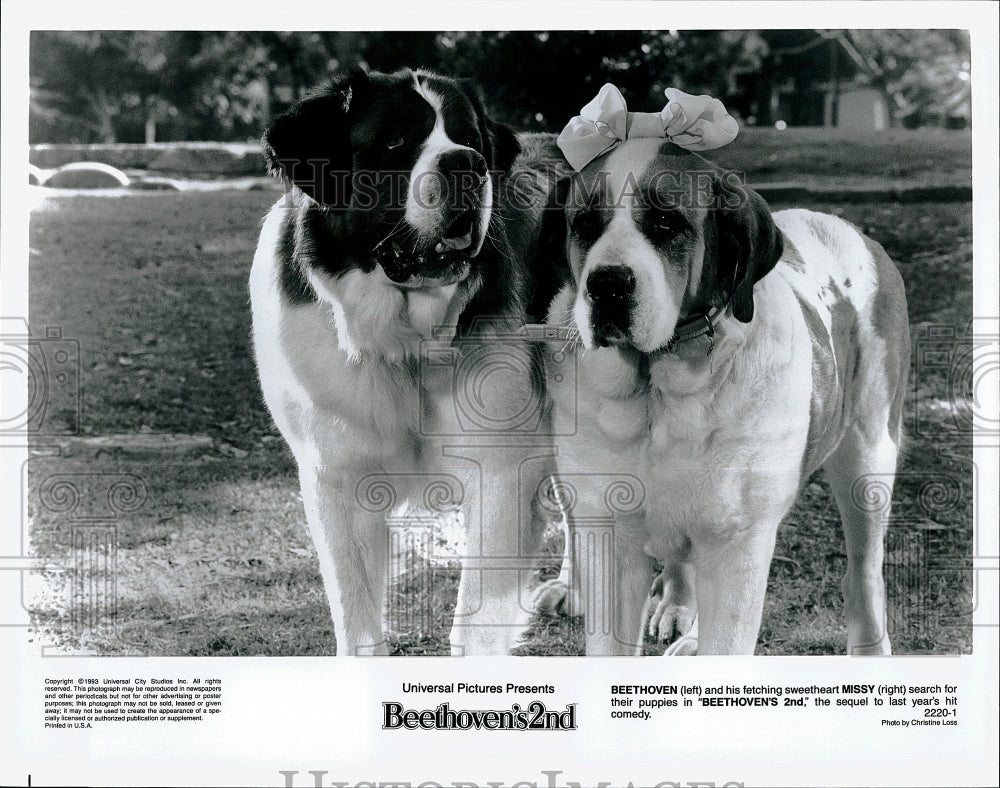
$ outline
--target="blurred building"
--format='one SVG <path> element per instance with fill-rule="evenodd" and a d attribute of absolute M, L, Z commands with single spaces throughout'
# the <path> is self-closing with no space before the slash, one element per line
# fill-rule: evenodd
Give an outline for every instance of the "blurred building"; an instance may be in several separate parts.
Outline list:
<path fill-rule="evenodd" d="M 772 49 L 761 73 L 763 83 L 759 87 L 761 110 L 760 121 L 769 125 L 781 121 L 790 126 L 820 126 L 828 128 L 842 128 L 856 132 L 884 130 L 892 124 L 892 114 L 884 93 L 870 84 L 870 80 L 844 39 L 835 34 L 811 30 L 768 31 L 765 35 Z"/>
<path fill-rule="evenodd" d="M 756 121 L 767 126 L 782 121 L 789 126 L 815 126 L 842 129 L 857 133 L 883 131 L 895 125 L 904 127 L 935 126 L 946 128 L 967 128 L 971 122 L 971 100 L 967 81 L 947 98 L 938 95 L 934 100 L 908 100 L 901 88 L 898 74 L 887 73 L 885 64 L 894 58 L 886 57 L 880 62 L 846 30 L 761 31 L 770 50 L 752 84 L 746 86 L 756 95 Z M 897 58 L 918 57 L 908 51 L 911 45 L 900 41 L 898 52 L 886 51 Z M 963 74 L 953 71 L 947 74 L 955 84 L 962 85 Z M 933 72 L 924 73 L 924 79 L 934 82 Z"/>

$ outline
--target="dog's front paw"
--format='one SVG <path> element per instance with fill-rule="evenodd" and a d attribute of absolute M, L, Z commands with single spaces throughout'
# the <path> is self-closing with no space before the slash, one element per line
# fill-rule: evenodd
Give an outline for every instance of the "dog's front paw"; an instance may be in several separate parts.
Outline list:
<path fill-rule="evenodd" d="M 698 637 L 697 618 L 695 618 L 687 632 L 679 637 L 664 651 L 664 656 L 696 656 L 698 648 Z"/>
<path fill-rule="evenodd" d="M 578 601 L 565 581 L 560 577 L 543 582 L 534 592 L 532 598 L 533 609 L 537 612 L 550 615 L 574 615 L 574 611 L 579 609 Z"/>
<path fill-rule="evenodd" d="M 851 656 L 882 656 L 891 655 L 892 651 L 888 633 L 880 637 L 873 637 L 865 639 L 857 639 L 853 642 L 849 634 L 847 654 Z"/>
<path fill-rule="evenodd" d="M 683 636 L 692 628 L 696 615 L 696 609 L 687 606 L 671 604 L 670 600 L 661 598 L 652 598 L 649 604 L 650 608 L 654 608 L 649 617 L 648 631 L 651 637 L 664 642 L 668 642 L 676 635 Z"/>
<path fill-rule="evenodd" d="M 661 641 L 670 641 L 675 635 L 680 636 L 687 634 L 694 624 L 696 617 L 696 606 L 692 590 L 688 588 L 679 588 L 677 583 L 665 581 L 662 573 L 653 583 L 646 609 L 648 620 L 647 628 L 650 636 Z"/>

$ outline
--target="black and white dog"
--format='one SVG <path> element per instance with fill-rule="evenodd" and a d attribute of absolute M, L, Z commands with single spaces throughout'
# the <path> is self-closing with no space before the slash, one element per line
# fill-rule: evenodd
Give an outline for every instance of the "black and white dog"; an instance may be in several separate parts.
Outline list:
<path fill-rule="evenodd" d="M 559 470 L 572 538 L 564 575 L 539 589 L 541 607 L 556 607 L 569 589 L 587 615 L 587 654 L 632 654 L 642 646 L 642 615 L 656 558 L 666 567 L 657 584 L 663 593 L 653 622 L 661 634 L 676 628 L 681 636 L 667 653 L 753 654 L 777 529 L 812 470 L 822 467 L 837 499 L 847 543 L 847 573 L 843 581 L 849 654 L 889 654 L 882 562 L 886 512 L 869 502 L 871 484 L 892 490 L 910 345 L 901 276 L 882 248 L 840 218 L 801 210 L 771 212 L 764 200 L 697 156 L 662 139 L 630 139 L 565 181 L 565 217 L 552 224 L 553 264 L 564 262 L 568 280 L 551 305 L 549 323 L 580 337 L 578 377 L 549 381 L 557 434 L 564 420 L 579 426 L 560 444 Z M 637 489 L 609 520 L 609 492 L 598 481 L 617 470 L 628 471 Z"/>
<path fill-rule="evenodd" d="M 541 170 L 522 178 L 510 177 L 521 146 L 511 130 L 489 119 L 475 91 L 464 82 L 417 70 L 392 73 L 340 73 L 330 84 L 276 120 L 263 137 L 269 166 L 293 186 L 265 218 L 251 276 L 254 343 L 264 397 L 298 464 L 304 505 L 333 617 L 338 654 L 385 654 L 382 618 L 389 536 L 385 518 L 411 498 L 433 511 L 462 510 L 467 527 L 462 576 L 451 637 L 453 654 L 507 654 L 531 609 L 523 590 L 544 525 L 533 501 L 552 458 L 539 353 L 518 336 L 532 292 L 527 270 L 549 183 Z"/>

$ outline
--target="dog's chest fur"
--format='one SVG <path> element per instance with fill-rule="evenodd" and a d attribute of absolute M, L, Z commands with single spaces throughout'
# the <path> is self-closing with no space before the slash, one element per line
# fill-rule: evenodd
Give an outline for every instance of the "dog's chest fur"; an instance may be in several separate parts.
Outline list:
<path fill-rule="evenodd" d="M 800 459 L 809 425 L 807 419 L 811 380 L 776 393 L 765 376 L 748 374 L 746 359 L 727 354 L 723 339 L 716 364 L 712 358 L 690 360 L 669 356 L 650 362 L 624 358 L 616 349 L 588 351 L 587 355 L 617 354 L 606 370 L 620 382 L 630 381 L 632 392 L 625 396 L 603 396 L 593 391 L 581 391 L 581 420 L 591 411 L 602 438 L 621 458 L 621 470 L 638 469 L 640 477 L 658 480 L 656 486 L 646 489 L 647 519 L 660 526 L 651 530 L 660 537 L 683 534 L 693 528 L 715 532 L 721 537 L 741 522 L 746 511 L 772 505 L 776 485 L 794 496 L 801 472 Z M 808 353 L 808 348 L 788 340 L 764 345 L 777 351 L 768 358 L 754 360 L 773 369 L 786 367 L 792 354 Z M 664 554 L 662 548 L 650 547 L 653 554 Z M 782 404 L 774 401 L 776 395 L 787 399 Z"/>
<path fill-rule="evenodd" d="M 424 344 L 440 344 L 423 338 L 407 309 L 408 305 L 400 293 L 385 292 L 400 303 L 390 305 L 380 329 L 395 336 L 400 353 L 391 359 L 351 359 L 339 344 L 337 319 L 330 305 L 321 301 L 302 306 L 289 306 L 279 298 L 276 272 L 261 262 L 255 269 L 250 283 L 258 306 L 254 323 L 258 364 L 262 383 L 275 419 L 300 462 L 353 466 L 359 464 L 403 470 L 420 463 L 429 452 L 423 436 L 444 432 L 439 425 L 448 412 L 451 389 L 447 374 L 421 372 L 420 355 L 428 351 Z M 418 300 L 416 309 L 423 310 L 428 307 Z"/>
<path fill-rule="evenodd" d="M 620 469 L 657 482 L 645 488 L 648 552 L 658 557 L 668 555 L 694 531 L 724 539 L 746 524 L 746 512 L 759 513 L 789 505 L 800 483 L 807 436 L 813 382 L 810 374 L 811 337 L 796 313 L 794 296 L 783 279 L 776 276 L 757 288 L 758 318 L 751 327 L 729 321 L 719 334 L 711 357 L 686 358 L 670 355 L 651 357 L 607 347 L 581 352 L 577 417 L 581 425 L 593 425 L 593 443 L 601 443 Z M 558 419 L 567 391 L 557 386 L 553 391 Z M 585 448 L 585 456 L 573 459 L 583 466 L 593 461 Z M 788 369 L 804 369 L 804 376 L 788 376 Z"/>

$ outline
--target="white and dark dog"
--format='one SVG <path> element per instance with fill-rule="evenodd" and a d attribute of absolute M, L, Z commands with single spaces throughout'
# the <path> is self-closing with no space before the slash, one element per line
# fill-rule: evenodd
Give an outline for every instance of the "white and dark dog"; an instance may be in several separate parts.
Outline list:
<path fill-rule="evenodd" d="M 579 335 L 579 376 L 549 381 L 557 434 L 562 420 L 572 419 L 577 430 L 560 444 L 559 473 L 572 538 L 563 576 L 539 590 L 541 607 L 554 607 L 571 586 L 573 604 L 587 614 L 587 654 L 631 654 L 641 648 L 643 615 L 656 558 L 664 564 L 658 626 L 681 634 L 667 653 L 752 654 L 755 648 L 777 528 L 811 472 L 822 466 L 836 498 L 846 535 L 848 563 L 844 584 L 849 654 L 889 654 L 882 562 L 886 512 L 866 504 L 865 483 L 891 483 L 896 466 L 909 344 L 904 290 L 897 269 L 880 246 L 840 218 L 798 209 L 771 213 L 763 199 L 699 157 L 663 139 L 629 139 L 565 182 L 565 220 L 558 221 L 554 244 L 568 265 L 567 282 L 551 304 L 549 323 Z M 633 475 L 637 489 L 609 520 L 608 494 L 599 480 L 619 471 Z"/>
<path fill-rule="evenodd" d="M 391 74 L 346 72 L 273 123 L 263 138 L 269 166 L 292 186 L 265 219 L 251 275 L 254 346 L 265 399 L 298 464 L 303 501 L 333 617 L 338 654 L 382 654 L 387 650 L 382 621 L 390 537 L 385 519 L 409 499 L 434 512 L 462 509 L 467 527 L 462 576 L 451 637 L 453 654 L 507 653 L 531 610 L 523 591 L 545 521 L 535 514 L 534 496 L 552 465 L 539 352 L 518 337 L 532 293 L 526 269 L 549 184 L 542 172 L 510 178 L 520 146 L 512 131 L 490 119 L 468 83 L 425 72 L 405 70 Z"/>

